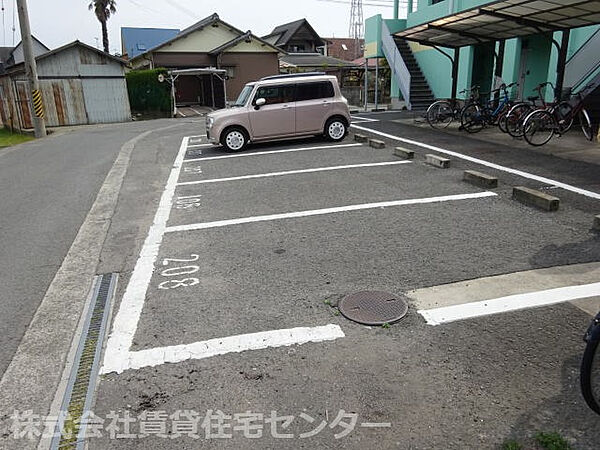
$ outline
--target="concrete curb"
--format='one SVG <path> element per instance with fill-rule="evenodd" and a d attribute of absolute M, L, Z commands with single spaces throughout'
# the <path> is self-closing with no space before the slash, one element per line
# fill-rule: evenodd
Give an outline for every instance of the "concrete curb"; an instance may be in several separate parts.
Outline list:
<path fill-rule="evenodd" d="M 427 154 L 426 157 L 426 163 L 435 167 L 446 169 L 450 167 L 450 159 L 445 158 L 435 155 L 431 154 Z"/>
<path fill-rule="evenodd" d="M 414 151 L 410 150 L 400 147 L 396 147 L 394 151 L 394 155 L 405 159 L 414 159 Z"/>
<path fill-rule="evenodd" d="M 560 199 L 542 192 L 522 186 L 513 187 L 513 192 L 512 196 L 514 200 L 529 206 L 533 206 L 546 211 L 556 211 L 559 209 Z"/>
<path fill-rule="evenodd" d="M 463 181 L 467 182 L 474 185 L 487 189 L 492 189 L 498 187 L 498 178 L 473 170 L 465 170 L 463 176 Z"/>
<path fill-rule="evenodd" d="M 386 147 L 386 145 L 384 141 L 376 139 L 369 139 L 369 146 L 376 149 L 381 149 Z"/>
<path fill-rule="evenodd" d="M 98 193 L 94 202 L 34 316 L 0 382 L 0 447 L 9 449 L 8 438 L 22 450 L 38 448 L 38 441 L 25 439 L 13 441 L 11 437 L 9 416 L 15 408 L 21 411 L 31 410 L 40 415 L 58 415 L 63 395 L 74 358 L 76 345 L 82 326 L 82 313 L 86 307 L 90 289 L 97 269 L 103 245 L 112 221 L 122 184 L 128 169 L 132 153 L 137 143 L 152 133 L 181 126 L 177 124 L 144 132 L 124 144 Z"/>
<path fill-rule="evenodd" d="M 362 134 L 356 133 L 354 135 L 354 139 L 356 142 L 365 143 L 369 140 L 367 136 Z"/>

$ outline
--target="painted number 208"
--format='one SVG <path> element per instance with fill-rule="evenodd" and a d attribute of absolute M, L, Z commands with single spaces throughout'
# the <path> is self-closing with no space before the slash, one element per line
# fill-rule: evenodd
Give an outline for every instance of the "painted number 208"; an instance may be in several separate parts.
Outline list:
<path fill-rule="evenodd" d="M 197 285 L 199 283 L 199 279 L 195 277 L 185 277 L 183 276 L 193 274 L 199 271 L 199 266 L 187 264 L 188 265 L 181 265 L 188 263 L 197 261 L 200 255 L 192 254 L 189 259 L 165 258 L 162 263 L 163 266 L 168 266 L 172 264 L 175 267 L 170 267 L 165 269 L 160 272 L 161 276 L 169 278 L 158 285 L 158 288 L 166 290 Z"/>

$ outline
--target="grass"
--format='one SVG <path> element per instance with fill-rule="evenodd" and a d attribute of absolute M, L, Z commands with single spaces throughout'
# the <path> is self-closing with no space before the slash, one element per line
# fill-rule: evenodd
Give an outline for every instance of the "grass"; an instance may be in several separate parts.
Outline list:
<path fill-rule="evenodd" d="M 515 441 L 506 441 L 502 446 L 502 450 L 522 450 L 523 448 L 524 447 L 517 442 Z"/>
<path fill-rule="evenodd" d="M 536 435 L 536 440 L 544 449 L 549 450 L 571 450 L 571 446 L 569 444 L 560 434 L 555 432 L 551 433 L 545 433 L 541 432 Z"/>
<path fill-rule="evenodd" d="M 535 440 L 536 444 L 533 444 L 533 447 L 546 450 L 572 450 L 572 448 L 568 442 L 557 432 L 548 433 L 540 432 L 535 435 Z M 502 450 L 523 450 L 525 447 L 515 440 L 510 440 L 502 443 Z M 527 448 L 532 448 L 532 446 L 527 446 Z"/>
<path fill-rule="evenodd" d="M 0 148 L 4 147 L 8 147 L 35 139 L 31 136 L 18 133 L 12 133 L 6 129 L 0 128 Z"/>

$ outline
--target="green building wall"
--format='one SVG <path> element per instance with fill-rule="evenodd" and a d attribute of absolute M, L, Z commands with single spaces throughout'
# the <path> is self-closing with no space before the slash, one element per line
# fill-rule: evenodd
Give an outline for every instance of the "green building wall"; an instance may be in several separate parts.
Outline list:
<path fill-rule="evenodd" d="M 558 52 L 551 39 L 561 43 L 561 33 L 557 32 L 553 34 L 537 35 L 507 40 L 505 44 L 502 78 L 505 83 L 520 82 L 521 56 L 523 47 L 526 47 L 527 56 L 525 69 L 528 73 L 521 88 L 521 94 L 525 97 L 534 95 L 533 88 L 543 81 L 556 82 L 556 72 Z M 380 14 L 366 20 L 365 53 L 367 57 L 383 56 L 380 46 L 381 22 L 384 20 L 392 32 L 411 27 L 471 8 L 488 4 L 490 0 L 446 0 L 431 6 L 431 0 L 413 0 L 416 6 L 416 11 L 407 14 L 406 21 L 387 21 Z M 450 60 L 435 49 L 415 43 L 408 42 L 436 98 L 450 97 L 452 84 Z M 476 50 L 474 46 L 461 48 L 460 55 L 458 86 L 458 92 L 471 86 L 473 81 L 473 69 L 484 60 L 490 64 L 490 57 Z M 600 27 L 593 26 L 571 30 L 567 59 L 571 57 Z M 392 97 L 399 97 L 399 91 L 395 83 L 392 83 Z M 454 49 L 442 48 L 450 56 L 454 55 Z M 553 94 L 549 88 L 546 93 L 546 99 L 551 100 Z M 487 84 L 488 88 L 493 85 L 493 76 Z M 493 56 L 491 64 L 496 65 Z M 496 52 L 500 44 L 496 43 Z"/>

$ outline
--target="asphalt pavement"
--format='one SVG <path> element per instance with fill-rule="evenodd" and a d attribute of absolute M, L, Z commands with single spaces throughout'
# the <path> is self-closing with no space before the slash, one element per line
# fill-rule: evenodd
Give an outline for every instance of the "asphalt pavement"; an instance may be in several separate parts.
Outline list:
<path fill-rule="evenodd" d="M 101 253 L 97 273 L 119 272 L 120 278 L 93 411 L 104 423 L 100 433 L 87 443 L 91 449 L 126 448 L 258 448 L 407 448 L 497 448 L 513 438 L 531 447 L 536 432 L 560 432 L 577 450 L 599 447 L 600 421 L 585 406 L 578 388 L 578 366 L 583 349 L 582 336 L 600 295 L 578 296 L 578 302 L 550 301 L 549 288 L 593 290 L 593 263 L 600 261 L 600 236 L 590 228 L 600 208 L 600 164 L 569 160 L 468 137 L 462 138 L 400 123 L 395 115 L 373 114 L 357 125 L 378 132 L 387 142 L 386 148 L 376 150 L 349 138 L 337 145 L 313 138 L 251 146 L 245 152 L 232 154 L 207 144 L 197 122 L 145 137 L 135 145 Z M 409 303 L 408 316 L 386 327 L 363 326 L 341 316 L 337 307 L 342 297 L 361 291 L 387 291 Z M 523 205 L 510 198 L 516 184 L 540 189 L 561 198 L 560 211 L 549 213 Z M 486 190 L 461 181 L 465 169 L 481 170 L 499 178 L 499 188 Z M 494 304 L 504 292 L 518 295 L 500 313 L 469 316 L 476 303 Z M 449 170 L 425 164 L 425 153 L 454 152 Z M 430 323 L 429 316 L 459 305 L 468 311 L 450 322 Z M 398 143 L 415 151 L 415 160 L 402 160 L 391 153 Z M 541 303 L 535 308 L 520 306 L 529 292 L 535 292 Z"/>

